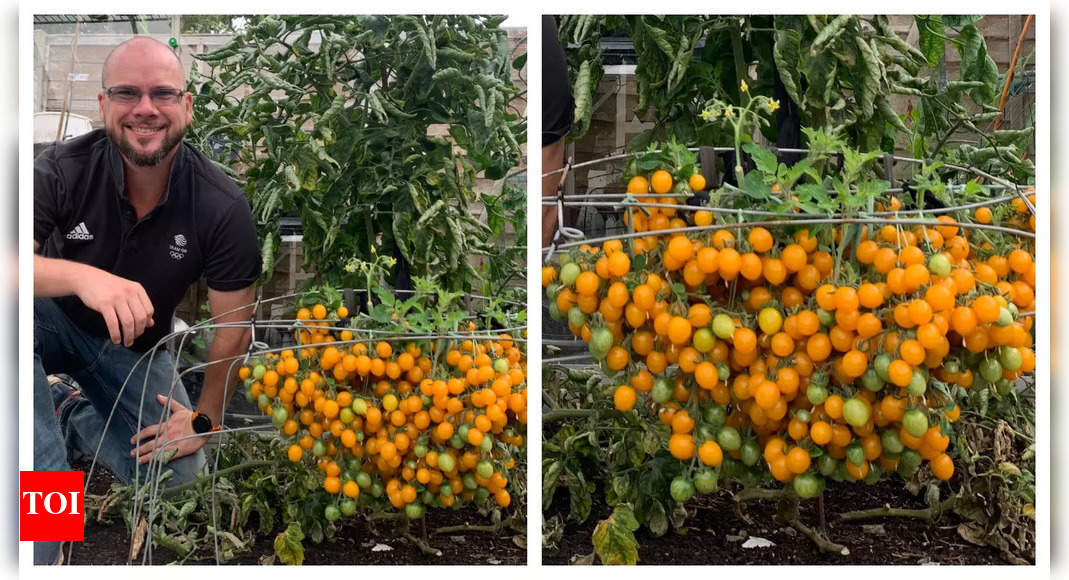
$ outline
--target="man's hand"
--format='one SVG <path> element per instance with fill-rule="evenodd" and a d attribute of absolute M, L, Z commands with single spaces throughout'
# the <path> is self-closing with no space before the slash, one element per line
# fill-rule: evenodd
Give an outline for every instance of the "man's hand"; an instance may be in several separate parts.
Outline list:
<path fill-rule="evenodd" d="M 198 437 L 183 439 L 179 441 L 174 440 L 196 434 L 192 427 L 192 420 L 193 412 L 171 398 L 170 403 L 171 414 L 166 422 L 146 427 L 131 439 L 131 444 L 136 446 L 131 452 L 131 456 L 137 457 L 139 464 L 145 464 L 152 460 L 155 455 L 175 450 L 174 459 L 194 453 L 206 443 L 208 434 Z M 156 398 L 161 405 L 167 405 L 168 399 L 165 395 L 159 394 Z M 139 446 L 137 444 L 143 441 L 147 441 Z"/>
<path fill-rule="evenodd" d="M 154 326 L 153 314 L 155 309 L 141 284 L 114 275 L 95 268 L 88 268 L 89 278 L 77 287 L 76 294 L 86 306 L 100 313 L 104 318 L 113 343 L 118 344 L 122 341 L 128 348 L 147 328 Z"/>

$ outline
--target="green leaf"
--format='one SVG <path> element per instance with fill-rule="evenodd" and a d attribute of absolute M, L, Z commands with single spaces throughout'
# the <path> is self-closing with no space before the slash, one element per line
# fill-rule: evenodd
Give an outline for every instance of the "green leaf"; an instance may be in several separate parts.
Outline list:
<path fill-rule="evenodd" d="M 881 81 L 882 77 L 880 64 L 876 55 L 863 37 L 855 37 L 855 43 L 860 57 L 856 64 L 854 89 L 856 98 L 862 113 L 862 120 L 866 120 L 872 117 L 874 112 L 874 104 L 877 98 L 881 96 Z"/>
<path fill-rule="evenodd" d="M 573 85 L 575 105 L 574 117 L 577 127 L 576 134 L 579 136 L 584 135 L 589 127 L 590 117 L 592 113 L 592 106 L 593 92 L 594 88 L 591 83 L 591 61 L 584 61 L 580 66 L 579 72 Z"/>
<path fill-rule="evenodd" d="M 821 29 L 812 44 L 811 49 L 812 53 L 816 54 L 824 49 L 824 45 L 829 44 L 845 31 L 847 25 L 851 20 L 856 18 L 856 15 L 844 14 L 835 17 L 830 23 Z"/>
<path fill-rule="evenodd" d="M 547 459 L 543 461 L 543 473 L 542 506 L 550 506 L 554 493 L 559 483 L 560 475 L 564 466 L 562 461 Z"/>
<path fill-rule="evenodd" d="M 800 63 L 799 53 L 800 49 L 800 34 L 797 30 L 791 29 L 782 30 L 778 29 L 780 21 L 777 17 L 777 29 L 774 35 L 775 41 L 773 52 L 775 62 L 780 79 L 791 98 L 795 103 L 802 103 L 802 97 L 800 89 L 802 84 L 799 71 Z"/>
<path fill-rule="evenodd" d="M 633 532 L 639 528 L 639 524 L 635 517 L 630 504 L 619 504 L 614 510 L 612 515 L 608 518 L 599 522 L 595 528 L 592 537 L 594 549 L 604 565 L 635 565 L 638 561 L 638 544 Z"/>
<path fill-rule="evenodd" d="M 974 24 L 984 17 L 981 15 L 942 15 L 941 17 L 945 26 L 957 29 Z"/>
<path fill-rule="evenodd" d="M 651 532 L 656 536 L 662 536 L 667 532 L 669 523 L 664 505 L 658 500 L 653 500 L 649 511 L 647 524 Z"/>
<path fill-rule="evenodd" d="M 977 104 L 981 105 L 993 103 L 997 94 L 999 75 L 997 66 L 993 59 L 988 55 L 986 41 L 974 25 L 970 24 L 961 29 L 963 45 L 958 48 L 961 59 L 961 66 L 960 81 L 978 81 L 984 84 L 970 90 L 969 94 Z"/>
<path fill-rule="evenodd" d="M 778 165 L 778 159 L 772 152 L 754 143 L 748 143 L 741 148 L 746 152 L 749 153 L 758 170 L 771 175 L 776 174 Z"/>
<path fill-rule="evenodd" d="M 291 522 L 284 532 L 278 534 L 274 541 L 274 550 L 277 557 L 282 563 L 292 565 L 302 565 L 304 560 L 304 553 L 302 541 L 305 537 L 299 522 Z"/>
<path fill-rule="evenodd" d="M 857 189 L 856 196 L 856 202 L 859 207 L 866 207 L 868 199 L 873 199 L 882 194 L 890 187 L 890 182 L 883 180 L 862 181 L 856 185 Z"/>
<path fill-rule="evenodd" d="M 749 197 L 759 202 L 775 201 L 776 199 L 772 194 L 770 185 L 765 183 L 763 174 L 758 171 L 751 171 L 744 176 L 740 189 Z"/>
<path fill-rule="evenodd" d="M 823 185 L 819 184 L 802 184 L 793 190 L 803 204 L 808 203 L 816 206 L 820 210 L 816 212 L 809 210 L 808 213 L 826 213 L 831 214 L 835 212 L 837 204 L 831 199 Z"/>
<path fill-rule="evenodd" d="M 943 56 L 945 51 L 944 26 L 941 15 L 918 15 L 914 17 L 919 33 L 919 47 L 930 67 L 935 67 Z"/>

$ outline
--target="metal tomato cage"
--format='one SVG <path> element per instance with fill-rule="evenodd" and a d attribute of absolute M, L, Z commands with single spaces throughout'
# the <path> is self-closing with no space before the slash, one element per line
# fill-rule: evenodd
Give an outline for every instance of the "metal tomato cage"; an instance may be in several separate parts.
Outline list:
<path fill-rule="evenodd" d="M 166 422 L 170 415 L 170 403 L 177 385 L 212 364 L 228 363 L 228 375 L 253 358 L 298 347 L 291 333 L 308 327 L 306 321 L 295 319 L 261 318 L 262 314 L 280 306 L 296 312 L 296 300 L 302 294 L 294 293 L 265 299 L 225 312 L 194 325 L 168 334 L 142 355 L 135 367 L 147 360 L 150 365 L 157 355 L 171 357 L 173 352 L 180 352 L 197 333 L 212 332 L 221 328 L 248 328 L 252 336 L 246 354 L 198 363 L 181 369 L 175 364 L 166 403 L 162 408 L 156 422 Z M 278 439 L 271 418 L 261 415 L 256 408 L 242 408 L 244 401 L 230 392 L 230 404 L 224 408 L 221 429 L 212 434 L 203 449 L 216 452 L 208 462 L 211 481 L 212 507 L 212 527 L 216 562 L 221 563 L 220 535 L 215 490 L 223 441 L 232 432 L 254 432 L 262 435 L 267 444 L 278 444 Z M 319 343 L 308 347 L 346 347 L 359 343 L 430 341 L 496 340 L 503 333 L 516 335 L 510 339 L 525 346 L 528 340 L 523 335 L 527 328 L 514 314 L 505 321 L 516 324 L 490 330 L 463 331 L 458 329 L 441 333 L 417 333 L 387 330 L 353 328 L 348 323 L 316 328 L 333 332 L 350 331 L 354 333 L 354 339 Z M 167 470 L 160 457 L 156 456 L 150 462 L 146 481 L 140 481 L 139 471 L 131 484 L 135 490 L 132 511 L 132 522 L 155 521 L 163 489 L 160 484 L 167 479 Z M 478 304 L 495 302 L 513 307 L 517 313 L 527 308 L 525 304 L 470 293 L 462 298 L 469 309 Z M 94 474 L 103 438 L 118 406 L 118 397 L 107 418 L 85 479 L 86 491 Z M 153 542 L 152 531 L 146 531 L 141 554 L 141 565 L 152 565 Z M 254 312 L 248 321 L 219 323 L 219 318 L 251 308 Z M 159 436 L 162 446 L 202 435 L 166 439 L 165 429 Z M 141 386 L 142 398 L 138 421 L 143 424 L 140 412 L 144 406 L 144 393 L 148 379 L 147 373 Z M 119 389 L 120 395 L 130 384 L 129 374 Z M 346 295 L 368 291 L 364 289 L 344 289 Z M 479 320 L 479 315 L 470 315 L 463 320 Z M 69 563 L 71 547 L 65 561 Z M 273 347 L 269 342 L 281 343 Z M 234 422 L 227 426 L 228 418 Z"/>
<path fill-rule="evenodd" d="M 1034 217 L 1036 208 L 1027 197 L 1032 186 L 1023 186 L 989 174 L 977 168 L 945 163 L 943 168 L 972 175 L 990 182 L 988 188 L 1004 190 L 1007 194 L 999 197 L 963 205 L 910 210 L 859 212 L 857 217 L 844 217 L 840 215 L 789 213 L 644 201 L 666 197 L 659 194 L 599 193 L 565 194 L 565 185 L 574 169 L 597 166 L 628 159 L 643 153 L 613 155 L 580 163 L 569 161 L 564 167 L 543 174 L 543 179 L 560 175 L 556 195 L 542 196 L 542 206 L 556 207 L 556 230 L 549 246 L 543 248 L 544 264 L 549 264 L 553 256 L 585 244 L 595 245 L 610 240 L 627 240 L 648 236 L 652 232 L 635 232 L 629 225 L 625 231 L 588 238 L 583 230 L 565 223 L 568 208 L 588 208 L 611 213 L 629 212 L 641 207 L 673 209 L 679 212 L 705 211 L 738 217 L 739 222 L 657 230 L 656 235 L 681 233 L 685 234 L 730 229 L 740 230 L 759 226 L 772 227 L 803 225 L 845 224 L 912 226 L 955 226 L 965 229 L 985 230 L 1034 239 L 1036 233 L 990 224 L 964 223 L 956 221 L 934 223 L 926 217 L 1006 203 L 1020 198 Z M 576 353 L 544 358 L 542 363 L 585 366 L 593 364 L 585 345 L 568 332 L 566 336 L 551 327 L 558 323 L 549 319 L 547 307 L 543 302 L 543 344 L 567 351 L 582 350 Z M 742 193 L 741 189 L 724 181 L 716 168 L 717 155 L 736 152 L 733 147 L 691 147 L 689 151 L 698 152 L 703 175 L 711 190 L 722 185 L 730 197 Z M 883 158 L 885 173 L 892 179 L 895 163 L 923 164 L 926 160 L 886 153 Z M 769 147 L 773 153 L 806 154 L 808 149 Z M 899 193 L 907 191 L 905 187 L 890 187 L 885 193 Z M 743 217 L 768 218 L 760 221 L 742 221 Z M 950 186 L 956 191 L 964 188 L 963 184 Z M 1035 315 L 1031 311 L 1020 316 Z"/>

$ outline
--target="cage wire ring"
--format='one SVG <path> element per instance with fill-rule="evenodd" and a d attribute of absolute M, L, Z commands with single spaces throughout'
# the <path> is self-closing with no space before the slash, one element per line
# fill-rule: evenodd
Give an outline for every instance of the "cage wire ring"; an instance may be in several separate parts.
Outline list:
<path fill-rule="evenodd" d="M 183 350 L 189 337 L 200 331 L 222 328 L 248 327 L 252 336 L 250 347 L 245 353 L 217 360 L 201 362 L 180 371 L 177 365 L 171 364 L 171 384 L 159 414 L 160 424 L 164 425 L 154 439 L 159 450 L 152 456 L 142 481 L 142 467 L 135 469 L 131 484 L 135 490 L 131 509 L 134 525 L 141 519 L 147 502 L 148 512 L 147 523 L 151 526 L 161 505 L 160 499 L 163 493 L 160 487 L 167 479 L 164 460 L 167 456 L 166 448 L 174 443 L 206 435 L 196 434 L 173 438 L 167 436 L 166 421 L 169 417 L 175 388 L 185 376 L 214 364 L 229 362 L 227 376 L 231 375 L 235 365 L 245 364 L 256 352 L 279 352 L 291 347 L 286 345 L 273 348 L 266 343 L 255 339 L 257 326 L 261 329 L 280 328 L 291 329 L 303 322 L 295 319 L 270 322 L 256 321 L 256 313 L 263 304 L 297 298 L 299 292 L 264 300 L 261 294 L 254 303 L 237 307 L 182 330 L 172 332 L 162 338 L 150 349 L 140 356 L 120 387 L 119 394 L 106 419 L 86 477 L 86 491 L 93 476 L 107 430 L 118 408 L 121 395 L 130 383 L 134 371 L 147 362 L 145 375 L 142 380 L 142 391 L 137 421 L 140 426 L 144 417 L 149 375 L 148 371 L 161 348 L 166 352 L 169 342 L 179 340 L 178 353 Z M 360 342 L 414 340 L 493 340 L 503 333 L 521 333 L 526 326 L 509 326 L 504 328 L 475 331 L 458 331 L 418 334 L 414 335 L 410 332 L 373 329 L 360 330 L 365 336 L 346 341 L 334 341 L 325 345 L 340 345 Z M 216 562 L 220 562 L 219 537 L 215 509 L 218 504 L 215 494 L 215 483 L 223 445 L 216 445 L 211 469 L 214 542 Z M 263 424 L 243 427 L 222 427 L 218 433 L 224 439 L 229 432 L 246 431 L 272 433 L 274 427 L 265 420 Z M 141 560 L 143 564 L 151 564 L 154 542 L 150 531 L 146 531 Z M 254 309 L 248 321 L 218 322 L 218 318 L 250 308 Z M 496 299 L 480 295 L 469 295 L 470 298 L 489 302 Z M 527 343 L 527 339 L 520 336 L 511 338 L 514 342 Z M 332 326 L 330 330 L 346 330 L 350 327 Z M 513 301 L 498 301 L 514 306 L 523 306 Z M 228 411 L 224 405 L 222 424 Z M 72 553 L 68 546 L 67 562 Z"/>

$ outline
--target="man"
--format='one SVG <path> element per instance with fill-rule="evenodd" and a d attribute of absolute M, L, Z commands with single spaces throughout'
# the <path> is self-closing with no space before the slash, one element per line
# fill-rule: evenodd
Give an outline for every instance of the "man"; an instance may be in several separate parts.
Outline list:
<path fill-rule="evenodd" d="M 217 328 L 209 359 L 222 361 L 206 369 L 203 393 L 194 408 L 163 349 L 148 353 L 168 332 L 174 310 L 190 284 L 204 276 L 209 288 L 209 304 L 213 317 L 252 304 L 260 265 L 254 222 L 244 193 L 203 155 L 182 142 L 192 116 L 192 96 L 186 91 L 182 64 L 170 47 L 150 38 L 138 36 L 118 46 L 105 60 L 98 103 L 105 129 L 47 148 L 34 162 L 34 470 L 68 470 L 72 451 L 97 458 L 125 482 L 146 478 L 149 461 L 159 453 L 175 453 L 167 468 L 175 471 L 171 484 L 192 479 L 203 465 L 205 436 L 173 440 L 207 432 L 220 425 L 233 377 L 227 375 L 231 360 L 245 352 L 250 337 L 247 328 Z M 34 563 L 57 563 L 59 543 L 37 542 Z M 80 392 L 62 384 L 50 388 L 47 373 L 66 373 L 76 379 Z M 248 320 L 251 310 L 246 307 L 221 319 L 226 322 Z"/>
<path fill-rule="evenodd" d="M 543 57 L 543 92 L 542 103 L 543 119 L 542 142 L 542 167 L 543 175 L 563 167 L 565 138 L 572 128 L 575 107 L 571 89 L 566 58 L 558 36 L 556 22 L 554 16 L 542 16 Z M 542 206 L 542 247 L 548 246 L 553 240 L 557 225 L 557 205 Z M 544 200 L 547 196 L 555 196 L 561 175 L 558 173 L 542 178 L 542 195 Z"/>

